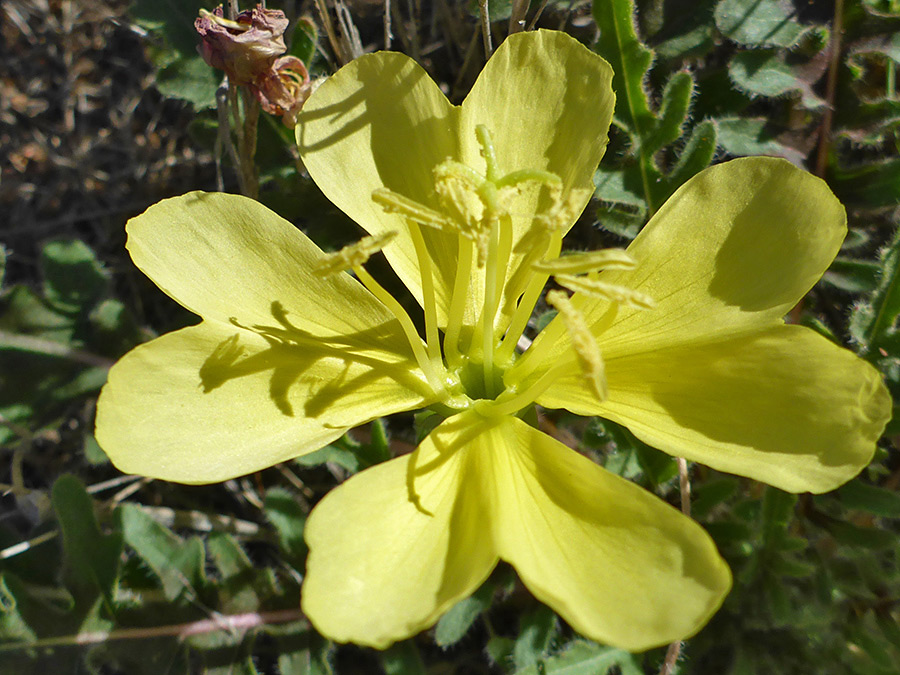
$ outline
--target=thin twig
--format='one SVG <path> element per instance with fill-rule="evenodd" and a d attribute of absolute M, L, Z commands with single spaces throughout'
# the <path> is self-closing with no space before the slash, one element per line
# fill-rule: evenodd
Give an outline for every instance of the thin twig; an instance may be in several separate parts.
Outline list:
<path fill-rule="evenodd" d="M 837 81 L 841 59 L 841 47 L 843 28 L 843 16 L 844 0 L 835 0 L 834 18 L 832 27 L 830 51 L 830 62 L 827 76 L 825 97 L 826 105 L 820 130 L 819 142 L 815 170 L 815 174 L 820 177 L 824 177 L 827 166 L 828 154 L 830 147 Z"/>
<path fill-rule="evenodd" d="M 174 637 L 180 640 L 193 636 L 223 631 L 235 632 L 244 631 L 272 624 L 303 620 L 304 616 L 299 608 L 264 612 L 255 612 L 233 615 L 218 615 L 214 618 L 187 623 L 143 628 L 129 628 L 110 631 L 97 631 L 17 643 L 0 645 L 0 652 L 70 645 L 84 645 L 97 644 L 113 640 L 144 639 L 163 637 Z"/>
<path fill-rule="evenodd" d="M 481 29 L 485 54 L 485 58 L 489 59 L 492 53 L 492 43 L 489 11 L 488 4 L 488 0 L 479 0 L 479 9 L 481 20 Z"/>
<path fill-rule="evenodd" d="M 392 36 L 391 31 L 391 17 L 390 12 L 391 8 L 391 4 L 390 0 L 384 0 L 384 13 L 383 17 L 384 29 L 384 46 L 386 50 L 389 50 L 391 46 L 391 40 Z"/>
<path fill-rule="evenodd" d="M 70 347 L 58 342 L 29 335 L 15 334 L 0 330 L 0 344 L 9 347 L 26 351 L 61 357 L 73 361 L 95 367 L 110 368 L 115 361 L 86 351 Z"/>
<path fill-rule="evenodd" d="M 678 457 L 677 460 L 679 480 L 681 511 L 685 516 L 690 517 L 691 513 L 691 489 L 689 476 L 687 462 L 684 458 Z M 663 664 L 660 671 L 660 675 L 672 675 L 675 671 L 683 643 L 679 640 L 669 644 Z"/>
<path fill-rule="evenodd" d="M 525 18 L 529 4 L 528 0 L 513 0 L 510 17 L 508 31 L 510 35 L 519 32 L 525 29 Z"/>
<path fill-rule="evenodd" d="M 526 30 L 530 31 L 534 29 L 537 22 L 541 16 L 549 1 L 550 0 L 542 0 L 541 4 L 532 18 L 527 27 Z"/>

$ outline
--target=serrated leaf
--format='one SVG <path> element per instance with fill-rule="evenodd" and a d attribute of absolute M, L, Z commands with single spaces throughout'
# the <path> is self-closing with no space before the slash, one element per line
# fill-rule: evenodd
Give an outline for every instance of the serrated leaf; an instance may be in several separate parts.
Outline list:
<path fill-rule="evenodd" d="M 120 533 L 102 534 L 96 520 L 93 501 L 81 482 L 75 476 L 65 475 L 56 480 L 51 491 L 51 501 L 62 532 L 67 585 L 78 603 L 85 607 L 94 604 L 96 598 L 102 598 L 111 608 L 119 570 L 119 564 L 122 551 L 122 537 Z"/>
<path fill-rule="evenodd" d="M 535 665 L 516 671 L 516 675 L 606 675 L 611 669 L 618 667 L 620 675 L 642 675 L 644 671 L 636 657 L 626 651 L 581 640 L 576 640 L 566 645 L 563 650 L 545 660 L 540 668 Z"/>
<path fill-rule="evenodd" d="M 862 353 L 868 352 L 882 340 L 891 334 L 898 315 L 900 315 L 900 230 L 898 230 L 889 244 L 882 251 L 879 257 L 879 262 L 882 272 L 880 281 L 877 288 L 868 301 L 854 306 L 849 326 L 850 333 L 855 342 L 860 346 Z"/>
<path fill-rule="evenodd" d="M 538 664 L 547 655 L 558 632 L 558 621 L 554 612 L 545 606 L 541 605 L 534 610 L 524 615 L 520 620 L 519 636 L 516 640 L 513 650 L 513 659 L 517 670 Z"/>
<path fill-rule="evenodd" d="M 860 510 L 880 516 L 895 518 L 900 517 L 900 494 L 894 491 L 869 484 L 857 479 L 846 484 L 837 490 L 837 494 L 846 508 Z"/>
<path fill-rule="evenodd" d="M 150 516 L 140 506 L 125 503 L 120 506 L 116 513 L 125 541 L 151 569 L 161 582 L 164 594 L 167 600 L 174 603 L 185 597 L 196 598 L 199 590 L 205 582 L 204 572 L 205 556 L 202 540 L 196 537 L 184 540 Z"/>
<path fill-rule="evenodd" d="M 715 8 L 715 20 L 717 28 L 729 38 L 743 45 L 759 47 L 793 47 L 807 30 L 793 18 L 796 12 L 787 0 L 722 0 Z"/>
<path fill-rule="evenodd" d="M 644 141 L 644 151 L 648 154 L 652 154 L 679 139 L 682 134 L 682 127 L 686 122 L 694 89 L 694 81 L 690 73 L 682 71 L 674 74 L 670 77 L 663 91 L 662 100 L 657 121 L 652 131 Z"/>
<path fill-rule="evenodd" d="M 495 588 L 494 584 L 488 580 L 473 595 L 458 602 L 446 613 L 439 620 L 435 629 L 435 643 L 440 647 L 445 648 L 453 645 L 463 638 L 477 618 L 490 607 L 492 601 Z"/>
<path fill-rule="evenodd" d="M 782 157 L 800 166 L 805 158 L 802 152 L 778 142 L 768 126 L 768 120 L 761 118 L 726 117 L 714 119 L 718 132 L 718 142 L 729 154 L 737 156 L 750 156 L 761 155 Z"/>
<path fill-rule="evenodd" d="M 718 134 L 715 123 L 710 120 L 705 120 L 694 127 L 686 144 L 679 154 L 678 160 L 671 172 L 666 178 L 667 185 L 670 193 L 675 191 L 679 187 L 708 166 L 714 158 L 718 141 Z"/>
<path fill-rule="evenodd" d="M 664 59 L 682 59 L 689 56 L 707 52 L 712 48 L 715 29 L 713 18 L 713 10 L 717 0 L 692 0 L 679 3 L 676 11 L 666 15 L 662 28 L 654 37 L 654 41 L 659 41 L 654 48 L 658 56 Z"/>
<path fill-rule="evenodd" d="M 640 170 L 635 164 L 628 164 L 620 169 L 606 169 L 601 167 L 594 175 L 595 191 L 595 197 L 601 200 L 617 204 L 623 204 L 635 207 L 642 211 L 646 210 L 646 202 L 642 194 L 643 187 L 641 181 Z"/>
<path fill-rule="evenodd" d="M 267 518 L 275 528 L 278 535 L 281 548 L 294 563 L 299 564 L 304 559 L 307 549 L 303 537 L 304 528 L 307 514 L 294 495 L 285 489 L 276 487 L 267 490 L 264 502 L 264 509 Z"/>
<path fill-rule="evenodd" d="M 729 76 L 736 87 L 753 96 L 761 96 L 775 98 L 794 93 L 799 94 L 803 107 L 810 109 L 818 109 L 825 106 L 825 101 L 813 91 L 812 84 L 818 77 L 810 78 L 803 69 L 788 64 L 781 52 L 773 50 L 754 50 L 737 53 L 731 60 L 728 67 Z"/>
<path fill-rule="evenodd" d="M 210 560 L 218 570 L 222 577 L 218 587 L 223 610 L 229 613 L 240 613 L 258 610 L 265 600 L 277 595 L 277 588 L 271 569 L 263 567 L 257 569 L 238 542 L 232 535 L 222 532 L 214 532 L 207 537 L 207 548 Z"/>

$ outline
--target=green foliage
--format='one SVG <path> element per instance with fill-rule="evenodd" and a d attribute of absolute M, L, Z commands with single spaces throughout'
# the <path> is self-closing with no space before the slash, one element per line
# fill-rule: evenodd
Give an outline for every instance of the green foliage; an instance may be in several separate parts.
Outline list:
<path fill-rule="evenodd" d="M 161 44 L 151 53 L 155 64 L 159 68 L 156 85 L 164 95 L 189 101 L 198 109 L 215 107 L 215 93 L 222 76 L 207 65 L 197 51 L 198 36 L 193 27 L 194 21 L 199 15 L 200 8 L 212 9 L 212 3 L 202 0 L 134 0 L 130 11 L 138 23 L 157 37 Z"/>

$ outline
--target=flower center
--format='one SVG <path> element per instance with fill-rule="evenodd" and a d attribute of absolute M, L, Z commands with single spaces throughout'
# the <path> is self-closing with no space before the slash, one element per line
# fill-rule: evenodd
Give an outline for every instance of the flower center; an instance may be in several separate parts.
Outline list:
<path fill-rule="evenodd" d="M 633 268 L 636 262 L 623 250 L 604 250 L 559 258 L 563 232 L 577 218 L 590 195 L 590 190 L 575 188 L 563 195 L 563 182 L 556 174 L 540 169 L 520 169 L 505 174 L 500 171 L 490 133 L 482 124 L 475 130 L 486 168 L 484 174 L 448 157 L 433 169 L 436 209 L 386 188 L 375 189 L 371 198 L 387 212 L 400 215 L 415 250 L 420 273 L 425 329 L 424 343 L 403 307 L 372 278 L 362 265 L 369 256 L 391 243 L 397 232 L 387 232 L 364 239 L 322 260 L 320 274 L 332 274 L 350 268 L 399 320 L 419 366 L 442 405 L 456 411 L 471 407 L 486 415 L 513 414 L 528 406 L 557 379 L 579 368 L 589 389 L 602 401 L 606 395 L 605 370 L 599 348 L 576 304 L 564 291 L 549 291 L 547 301 L 563 318 L 555 339 L 568 339 L 574 357 L 551 366 L 524 389 L 504 384 L 504 374 L 518 358 L 516 350 L 549 277 L 578 295 L 600 297 L 611 302 L 648 310 L 654 301 L 637 291 L 601 281 L 597 274 L 600 270 Z M 434 278 L 436 270 L 422 228 L 434 228 L 457 238 L 457 265 L 444 320 L 440 325 Z M 533 215 L 515 243 L 514 209 L 526 202 L 520 197 L 528 185 L 541 191 L 541 203 L 550 204 Z"/>

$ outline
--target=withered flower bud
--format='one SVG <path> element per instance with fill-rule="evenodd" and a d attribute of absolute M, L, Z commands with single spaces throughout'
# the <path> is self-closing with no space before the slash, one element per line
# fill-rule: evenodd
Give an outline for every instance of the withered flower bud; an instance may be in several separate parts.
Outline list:
<path fill-rule="evenodd" d="M 287 51 L 283 35 L 290 23 L 282 11 L 266 9 L 258 4 L 255 9 L 241 11 L 234 21 L 225 18 L 221 4 L 211 12 L 202 9 L 194 25 L 201 37 L 200 54 L 210 66 L 224 71 L 234 84 L 249 84 L 269 74 L 275 58 Z"/>
<path fill-rule="evenodd" d="M 282 121 L 289 127 L 295 126 L 296 117 L 312 90 L 308 71 L 300 59 L 293 56 L 282 56 L 276 60 L 269 72 L 259 78 L 250 87 L 264 111 L 270 114 L 282 116 Z"/>

